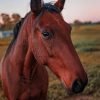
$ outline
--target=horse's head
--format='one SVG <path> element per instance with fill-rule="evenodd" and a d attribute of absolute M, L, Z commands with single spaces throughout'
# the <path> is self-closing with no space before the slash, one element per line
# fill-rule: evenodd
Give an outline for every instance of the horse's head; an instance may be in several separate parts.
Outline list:
<path fill-rule="evenodd" d="M 34 26 L 34 28 L 32 32 L 32 36 L 31 40 L 32 50 L 36 59 L 38 63 L 46 65 L 51 69 L 54 74 L 58 77 L 68 90 L 73 92 L 74 93 L 78 93 L 82 91 L 87 83 L 87 76 L 85 72 L 78 56 L 72 43 L 71 38 L 71 26 L 67 23 L 64 20 L 60 13 L 62 11 L 65 1 L 66 0 L 58 0 L 54 5 L 48 4 L 42 4 L 44 3 L 40 1 L 42 0 L 31 0 L 31 9 L 36 18 L 36 19 L 33 26 Z"/>

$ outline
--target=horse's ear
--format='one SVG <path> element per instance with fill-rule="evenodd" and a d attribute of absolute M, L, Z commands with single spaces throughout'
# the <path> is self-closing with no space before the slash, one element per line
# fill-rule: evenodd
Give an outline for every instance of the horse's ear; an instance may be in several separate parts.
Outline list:
<path fill-rule="evenodd" d="M 31 0 L 30 4 L 31 10 L 35 15 L 38 15 L 41 11 L 43 4 L 43 0 Z"/>
<path fill-rule="evenodd" d="M 59 8 L 60 11 L 62 11 L 64 7 L 65 1 L 66 0 L 58 0 L 55 4 L 56 7 Z"/>

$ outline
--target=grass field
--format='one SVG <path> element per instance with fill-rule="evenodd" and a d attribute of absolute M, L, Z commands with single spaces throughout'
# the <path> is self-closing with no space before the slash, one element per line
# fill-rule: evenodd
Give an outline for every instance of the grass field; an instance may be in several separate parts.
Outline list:
<path fill-rule="evenodd" d="M 66 91 L 58 79 L 48 70 L 49 74 L 49 85 L 48 96 L 49 100 L 100 100 L 100 25 L 87 25 L 85 26 L 73 26 L 72 35 L 72 40 L 75 47 L 81 60 L 88 75 L 89 81 L 88 85 L 84 91 L 83 93 L 77 95 L 69 96 L 68 96 Z M 0 60 L 3 55 L 6 49 L 8 44 L 11 39 L 2 39 L 4 40 L 0 40 Z M 5 96 L 4 95 L 1 86 L 1 82 L 0 85 L 0 100 L 6 100 Z"/>

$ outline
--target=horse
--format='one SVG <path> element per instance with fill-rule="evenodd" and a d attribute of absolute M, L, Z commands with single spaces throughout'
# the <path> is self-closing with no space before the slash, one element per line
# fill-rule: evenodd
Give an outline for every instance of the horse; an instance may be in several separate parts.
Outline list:
<path fill-rule="evenodd" d="M 2 70 L 1 75 L 4 92 L 8 100 L 47 100 L 48 80 L 48 74 L 45 66 L 49 66 L 48 67 L 59 79 L 66 88 L 68 92 L 73 93 L 78 93 L 82 92 L 87 84 L 88 80 L 87 75 L 84 69 L 77 53 L 73 45 L 71 38 L 71 26 L 66 22 L 64 20 L 61 14 L 61 12 L 64 8 L 65 0 L 59 0 L 53 4 L 49 3 L 45 3 L 41 0 L 31 0 L 30 5 L 31 10 L 26 15 L 23 21 L 18 23 L 14 29 L 15 35 L 12 41 L 7 50 L 3 60 L 2 63 Z"/>

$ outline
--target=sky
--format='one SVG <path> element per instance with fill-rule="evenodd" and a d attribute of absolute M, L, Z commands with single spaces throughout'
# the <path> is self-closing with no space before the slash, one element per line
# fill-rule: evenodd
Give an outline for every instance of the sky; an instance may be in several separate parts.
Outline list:
<path fill-rule="evenodd" d="M 64 8 L 62 12 L 62 16 L 63 15 L 65 20 L 70 23 L 77 19 L 84 22 L 85 21 L 91 21 L 93 22 L 100 21 L 100 0 L 66 0 L 66 2 Z M 10 14 L 14 13 L 18 13 L 23 17 L 24 17 L 26 13 L 30 10 L 30 5 L 29 7 L 30 1 L 31 0 L 0 0 L 0 13 L 6 13 Z M 56 0 L 44 0 L 44 2 L 47 2 L 54 1 Z"/>

